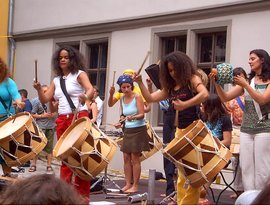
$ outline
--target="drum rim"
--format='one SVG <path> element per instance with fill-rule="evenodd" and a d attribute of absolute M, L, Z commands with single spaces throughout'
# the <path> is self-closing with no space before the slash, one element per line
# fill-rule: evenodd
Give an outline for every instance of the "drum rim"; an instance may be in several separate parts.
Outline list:
<path fill-rule="evenodd" d="M 53 156 L 61 159 L 61 156 L 65 154 L 70 150 L 68 148 L 59 155 L 58 153 L 62 145 L 62 144 L 70 132 L 70 131 L 74 129 L 76 125 L 80 124 L 78 123 L 87 122 L 85 123 L 85 127 L 84 129 L 81 133 L 81 135 L 85 132 L 85 130 L 90 130 L 92 125 L 92 124 L 89 118 L 87 117 L 82 117 L 77 120 L 65 130 L 65 131 L 60 137 L 56 143 L 54 148 L 53 151 Z M 89 133 L 85 133 L 84 136 L 81 136 L 72 144 L 72 147 L 81 137 L 85 138 L 82 140 L 85 140 L 88 134 Z"/>

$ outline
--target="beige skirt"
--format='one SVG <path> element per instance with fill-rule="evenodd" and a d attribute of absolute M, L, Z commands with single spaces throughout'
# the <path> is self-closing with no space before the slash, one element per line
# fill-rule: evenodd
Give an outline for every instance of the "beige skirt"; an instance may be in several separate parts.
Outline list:
<path fill-rule="evenodd" d="M 149 137 L 147 131 L 147 127 L 145 126 L 140 126 L 142 127 L 130 128 L 124 128 L 124 131 L 123 144 L 121 148 L 121 151 L 125 153 L 139 153 L 143 151 L 148 151 L 150 150 L 149 141 Z"/>

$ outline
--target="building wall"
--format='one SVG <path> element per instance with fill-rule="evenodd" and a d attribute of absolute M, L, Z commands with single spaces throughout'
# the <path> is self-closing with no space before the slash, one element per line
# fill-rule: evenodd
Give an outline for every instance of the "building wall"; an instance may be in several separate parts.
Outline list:
<path fill-rule="evenodd" d="M 9 1 L 7 0 L 0 0 L 0 15 L 1 13 L 0 24 L 0 56 L 7 64 L 7 57 L 8 41 L 7 37 L 8 23 L 8 7 Z"/>
<path fill-rule="evenodd" d="M 88 24 L 98 24 L 104 22 L 120 21 L 124 19 L 129 19 L 138 18 L 155 15 L 166 14 L 173 12 L 180 12 L 204 8 L 209 7 L 213 7 L 225 5 L 235 4 L 243 2 L 254 2 L 254 0 L 242 1 L 244 0 L 206 0 L 202 1 L 198 0 L 191 0 L 187 1 L 179 0 L 168 0 L 164 1 L 148 0 L 144 1 L 128 0 L 115 0 L 111 1 L 103 0 L 82 0 L 78 1 L 74 0 L 67 0 L 49 1 L 44 4 L 44 0 L 25 0 L 23 1 L 16 1 L 15 23 L 14 32 L 18 33 L 30 31 L 43 30 L 50 28 L 53 28 L 69 26 L 74 26 Z M 31 9 L 32 12 L 29 12 L 29 4 Z"/>
<path fill-rule="evenodd" d="M 188 30 L 188 54 L 194 60 L 197 52 L 192 40 L 195 31 L 200 28 L 227 25 L 228 29 L 226 61 L 236 66 L 243 66 L 249 73 L 248 57 L 249 51 L 255 48 L 262 48 L 270 52 L 270 35 L 269 21 L 270 13 L 269 4 L 263 8 L 242 10 L 238 13 L 234 6 L 232 11 L 224 10 L 214 14 L 213 7 L 228 4 L 232 5 L 245 2 L 262 2 L 260 1 L 239 1 L 219 0 L 217 5 L 217 0 L 199 1 L 192 0 L 184 2 L 176 0 L 160 1 L 135 1 L 128 1 L 117 0 L 110 2 L 101 0 L 97 1 L 73 1 L 60 0 L 47 3 L 43 5 L 41 0 L 16 1 L 14 31 L 17 36 L 16 49 L 16 68 L 15 79 L 19 87 L 28 89 L 30 98 L 35 97 L 37 92 L 31 87 L 34 75 L 34 60 L 38 59 L 38 76 L 41 82 L 48 84 L 51 80 L 51 58 L 56 42 L 67 41 L 71 39 L 97 38 L 101 36 L 107 36 L 109 40 L 108 71 L 107 75 L 104 117 L 103 119 L 106 129 L 112 129 L 109 124 L 115 123 L 120 112 L 118 104 L 111 108 L 107 106 L 108 91 L 113 81 L 112 77 L 115 70 L 117 78 L 126 68 L 132 68 L 136 70 L 140 67 L 147 52 L 151 52 L 150 57 L 144 66 L 157 62 L 158 58 L 157 32 L 164 32 L 174 30 Z M 143 162 L 143 171 L 152 168 L 163 171 L 161 159 L 162 155 L 159 151 L 158 154 Z M 110 164 L 111 168 L 122 169 L 122 153 L 118 152 Z M 142 18 L 148 23 L 138 23 L 130 27 L 128 19 L 135 19 Z M 146 17 L 157 15 L 161 22 L 152 22 Z M 147 117 L 152 123 L 155 119 L 156 115 L 153 110 Z M 173 13 L 181 15 L 181 11 L 185 18 L 173 18 L 167 13 Z M 113 22 L 105 25 L 106 29 L 102 30 L 103 22 Z M 123 23 L 120 28 L 115 22 Z M 144 79 L 146 78 L 146 73 L 142 72 Z M 161 128 L 156 128 L 160 135 Z M 29 4 L 31 8 L 33 12 L 29 12 Z M 72 30 L 67 29 L 74 26 Z M 124 8 L 122 2 L 125 2 Z"/>

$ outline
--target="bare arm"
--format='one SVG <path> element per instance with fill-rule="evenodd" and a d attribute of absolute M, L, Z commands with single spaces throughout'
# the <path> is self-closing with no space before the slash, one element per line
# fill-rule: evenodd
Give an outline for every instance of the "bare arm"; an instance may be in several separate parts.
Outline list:
<path fill-rule="evenodd" d="M 96 122 L 98 113 L 97 104 L 96 103 L 92 103 L 91 106 L 92 117 L 91 121 L 92 123 Z"/>
<path fill-rule="evenodd" d="M 231 145 L 232 135 L 232 131 L 224 131 L 223 134 L 223 140 L 220 142 L 227 147 L 229 147 Z"/>
<path fill-rule="evenodd" d="M 186 101 L 182 101 L 178 99 L 177 99 L 172 102 L 176 110 L 184 110 L 188 108 L 193 106 L 198 105 L 203 102 L 208 98 L 209 94 L 207 90 L 203 84 L 201 79 L 199 76 L 195 75 L 194 75 L 191 80 L 191 82 L 192 86 L 197 93 L 197 94 L 190 99 Z"/>
<path fill-rule="evenodd" d="M 247 81 L 243 80 L 243 77 L 239 76 L 235 76 L 234 79 L 235 83 L 244 88 L 249 94 L 258 104 L 263 105 L 269 102 L 270 100 L 270 86 L 267 86 L 266 91 L 263 93 L 261 93 L 253 89 Z M 269 81 L 265 83 L 270 83 L 270 81 Z M 263 83 L 262 81 L 261 83 Z"/>
<path fill-rule="evenodd" d="M 37 90 L 39 99 L 42 104 L 44 104 L 52 100 L 53 100 L 53 96 L 55 91 L 55 86 L 53 80 L 51 83 L 46 92 L 47 93 L 44 93 L 42 88 L 40 82 L 37 81 L 36 83 L 34 80 L 33 87 Z"/>
<path fill-rule="evenodd" d="M 225 92 L 223 88 L 215 82 L 215 87 L 216 91 L 222 102 L 226 102 L 231 100 L 237 97 L 237 96 L 241 96 L 242 95 L 244 91 L 242 87 L 238 85 L 234 86 L 233 88 L 226 92 Z"/>
<path fill-rule="evenodd" d="M 115 92 L 115 88 L 113 85 L 110 89 L 109 93 L 108 106 L 111 107 L 118 101 L 117 99 L 113 97 L 113 96 Z"/>
<path fill-rule="evenodd" d="M 89 79 L 86 73 L 87 72 L 82 72 L 78 77 L 78 81 L 85 90 L 85 93 L 84 93 L 79 96 L 80 100 L 81 103 L 85 103 L 85 100 L 90 99 L 94 98 L 93 97 L 94 91 L 92 84 L 91 84 Z"/>
<path fill-rule="evenodd" d="M 148 89 L 145 86 L 142 80 L 141 75 L 139 75 L 135 74 L 134 78 L 135 82 L 137 82 L 140 88 L 141 92 L 143 96 L 147 102 L 158 102 L 162 100 L 167 99 L 168 95 L 168 92 L 163 89 L 162 90 L 158 90 L 152 93 L 150 93 Z"/>

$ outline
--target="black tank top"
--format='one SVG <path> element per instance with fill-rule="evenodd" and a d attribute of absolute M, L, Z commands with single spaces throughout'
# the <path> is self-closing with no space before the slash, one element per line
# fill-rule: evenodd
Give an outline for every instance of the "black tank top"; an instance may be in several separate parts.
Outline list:
<path fill-rule="evenodd" d="M 193 106 L 181 111 L 179 111 L 178 120 L 178 128 L 180 129 L 184 129 L 188 126 L 194 121 L 198 119 L 199 119 L 198 114 L 198 106 Z M 194 95 L 193 91 L 188 86 L 181 88 L 178 90 L 172 90 L 170 93 L 170 100 L 178 99 L 182 101 L 186 101 L 192 98 Z"/>

